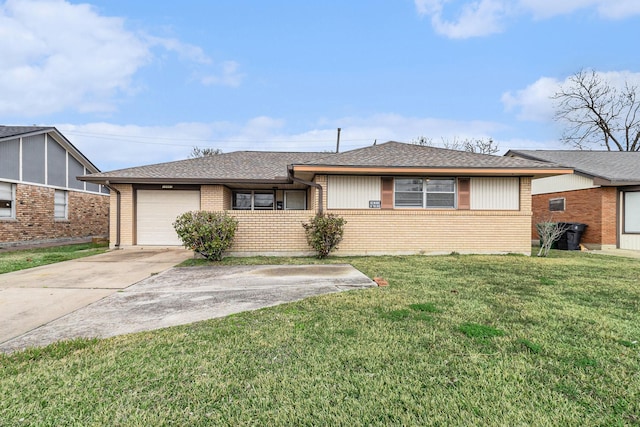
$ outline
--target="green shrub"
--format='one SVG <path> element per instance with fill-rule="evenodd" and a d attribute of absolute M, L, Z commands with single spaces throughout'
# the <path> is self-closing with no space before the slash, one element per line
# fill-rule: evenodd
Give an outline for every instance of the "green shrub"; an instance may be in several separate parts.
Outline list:
<path fill-rule="evenodd" d="M 200 254 L 209 260 L 220 261 L 223 257 L 224 252 L 232 245 L 238 223 L 236 219 L 223 212 L 197 211 L 193 211 L 184 213 L 177 218 L 173 225 L 184 246 Z"/>
<path fill-rule="evenodd" d="M 332 214 L 326 215 L 317 215 L 308 222 L 302 224 L 305 230 L 307 241 L 310 246 L 316 251 L 317 258 L 322 259 L 327 257 L 329 253 L 336 249 L 338 244 L 342 239 L 346 222 L 343 218 Z"/>

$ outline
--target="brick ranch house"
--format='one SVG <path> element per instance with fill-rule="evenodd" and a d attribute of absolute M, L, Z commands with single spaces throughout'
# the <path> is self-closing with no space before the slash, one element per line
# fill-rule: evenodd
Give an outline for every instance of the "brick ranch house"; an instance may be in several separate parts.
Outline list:
<path fill-rule="evenodd" d="M 640 250 L 640 152 L 583 151 L 567 150 L 511 150 L 506 155 L 524 159 L 554 162 L 574 169 L 574 174 L 534 179 L 532 183 L 533 215 L 535 221 L 553 215 L 554 220 L 565 222 L 580 222 L 588 225 L 582 237 L 582 243 L 589 248 L 596 249 L 611 247 L 625 249 Z M 531 235 L 537 240 L 537 235 L 534 228 Z"/>
<path fill-rule="evenodd" d="M 0 246 L 15 246 L 28 243 L 59 242 L 67 240 L 97 236 L 104 237 L 108 236 L 109 197 L 107 189 L 101 185 L 77 180 L 76 176 L 101 172 L 54 127 L 22 126 L 0 126 Z"/>
<path fill-rule="evenodd" d="M 417 253 L 434 254 L 456 251 L 462 253 L 515 253 L 530 254 L 531 201 L 530 188 L 532 178 L 567 173 L 572 170 L 536 161 L 485 155 L 392 142 L 340 153 L 238 152 L 88 175 L 79 178 L 90 183 L 108 185 L 111 189 L 111 241 L 113 246 L 156 245 L 181 245 L 171 224 L 180 213 L 192 210 L 225 211 L 237 218 L 239 225 L 231 252 L 236 255 L 298 255 L 310 253 L 301 224 L 320 212 L 337 214 L 347 220 L 343 241 L 339 246 L 338 255 L 411 254 Z"/>

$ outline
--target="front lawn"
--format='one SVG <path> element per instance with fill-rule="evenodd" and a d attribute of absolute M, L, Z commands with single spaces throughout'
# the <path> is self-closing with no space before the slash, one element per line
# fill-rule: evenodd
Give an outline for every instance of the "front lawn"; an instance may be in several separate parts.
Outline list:
<path fill-rule="evenodd" d="M 108 251 L 108 243 L 83 243 L 81 244 L 76 244 L 34 249 L 16 250 L 4 252 L 0 252 L 0 274 L 34 267 L 49 264 L 75 259 L 102 253 Z"/>
<path fill-rule="evenodd" d="M 632 259 L 553 251 L 550 258 L 515 256 L 366 257 L 334 258 L 324 262 L 349 262 L 369 276 L 383 276 L 391 286 L 334 294 L 184 326 L 102 340 L 77 340 L 0 357 L 0 424 L 13 425 L 427 425 L 640 425 L 640 261 Z M 276 263 L 283 259 L 225 259 L 223 263 Z M 311 259 L 286 259 L 296 263 L 319 262 Z"/>

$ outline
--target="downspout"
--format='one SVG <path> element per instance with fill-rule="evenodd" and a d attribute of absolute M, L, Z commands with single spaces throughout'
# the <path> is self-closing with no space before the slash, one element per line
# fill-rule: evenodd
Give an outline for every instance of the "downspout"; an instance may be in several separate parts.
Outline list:
<path fill-rule="evenodd" d="M 121 211 L 121 192 L 117 189 L 111 186 L 108 180 L 104 184 L 110 191 L 114 191 L 116 194 L 117 203 L 116 204 L 116 236 L 115 249 L 120 247 L 121 223 L 120 213 Z"/>
<path fill-rule="evenodd" d="M 323 214 L 323 189 L 321 185 L 310 181 L 306 181 L 299 178 L 293 177 L 293 170 L 290 166 L 288 169 L 289 180 L 290 178 L 294 182 L 313 187 L 318 190 L 318 201 L 319 203 L 318 214 L 322 216 Z"/>

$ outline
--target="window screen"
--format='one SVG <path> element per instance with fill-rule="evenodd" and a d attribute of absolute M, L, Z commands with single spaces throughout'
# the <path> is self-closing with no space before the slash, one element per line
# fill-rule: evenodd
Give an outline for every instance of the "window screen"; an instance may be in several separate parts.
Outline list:
<path fill-rule="evenodd" d="M 68 205 L 68 192 L 61 190 L 55 190 L 54 205 L 54 219 L 67 219 Z"/>
<path fill-rule="evenodd" d="M 0 182 L 0 218 L 15 218 L 15 184 L 7 183 Z"/>
<path fill-rule="evenodd" d="M 640 233 L 640 192 L 624 192 L 624 233 Z"/>
<path fill-rule="evenodd" d="M 565 198 L 555 198 L 549 200 L 549 211 L 564 211 L 565 209 Z"/>
<path fill-rule="evenodd" d="M 302 210 L 306 209 L 306 195 L 304 191 L 286 191 L 285 194 L 285 210 Z"/>

